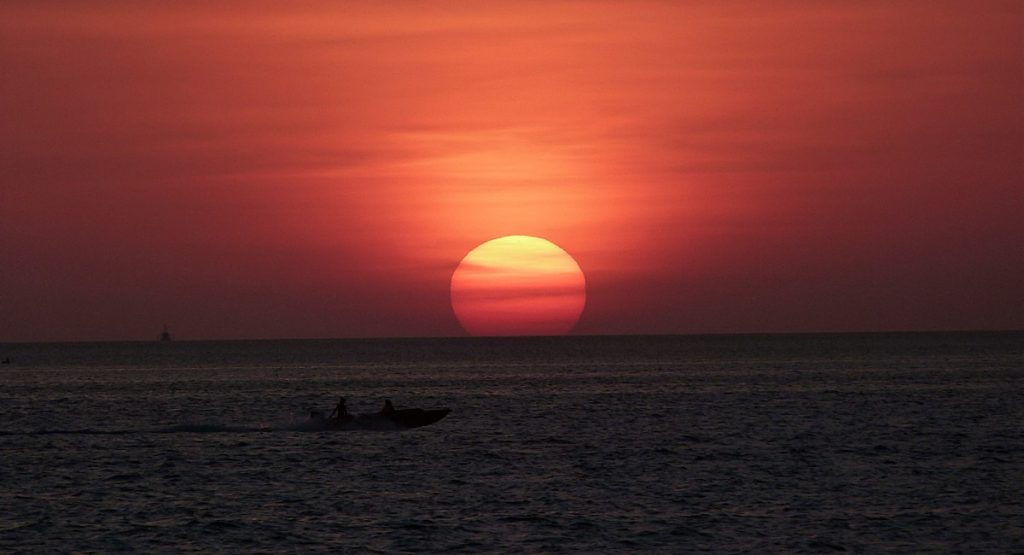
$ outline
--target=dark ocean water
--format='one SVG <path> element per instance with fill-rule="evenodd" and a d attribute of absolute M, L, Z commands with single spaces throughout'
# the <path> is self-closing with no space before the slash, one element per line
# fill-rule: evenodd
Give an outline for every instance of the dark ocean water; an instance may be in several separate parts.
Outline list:
<path fill-rule="evenodd" d="M 225 551 L 248 552 L 841 552 L 1023 552 L 1024 539 L 1024 334 L 1020 333 L 618 337 L 0 345 L 0 401 L 0 552 Z M 339 394 L 347 397 L 353 412 L 375 412 L 386 397 L 400 407 L 449 407 L 453 413 L 436 425 L 402 432 L 308 432 L 303 422 L 311 406 L 328 411 Z"/>

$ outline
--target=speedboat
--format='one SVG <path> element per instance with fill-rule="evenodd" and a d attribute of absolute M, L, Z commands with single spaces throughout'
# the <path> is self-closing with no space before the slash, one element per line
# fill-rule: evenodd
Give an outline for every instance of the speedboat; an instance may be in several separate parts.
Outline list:
<path fill-rule="evenodd" d="M 331 430 L 363 430 L 394 431 L 422 427 L 438 422 L 450 413 L 450 409 L 445 408 L 437 409 L 429 409 L 411 408 L 397 410 L 383 411 L 376 413 L 350 414 L 331 418 L 324 417 L 322 412 L 316 411 L 311 413 L 310 420 L 319 428 Z"/>

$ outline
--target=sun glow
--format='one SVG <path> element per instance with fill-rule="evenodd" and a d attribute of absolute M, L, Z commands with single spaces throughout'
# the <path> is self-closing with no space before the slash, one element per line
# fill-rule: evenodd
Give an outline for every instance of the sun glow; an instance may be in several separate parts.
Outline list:
<path fill-rule="evenodd" d="M 451 279 L 451 305 L 462 327 L 472 335 L 560 335 L 570 332 L 577 323 L 586 302 L 585 276 L 576 261 L 564 250 L 548 240 L 530 236 L 516 235 L 498 238 L 484 243 L 470 251 L 459 264 Z"/>

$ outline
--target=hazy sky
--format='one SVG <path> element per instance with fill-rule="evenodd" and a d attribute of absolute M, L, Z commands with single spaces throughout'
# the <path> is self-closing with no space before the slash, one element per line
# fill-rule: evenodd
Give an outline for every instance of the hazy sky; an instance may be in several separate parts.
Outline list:
<path fill-rule="evenodd" d="M 166 321 L 181 338 L 240 338 L 462 335 L 449 303 L 449 280 L 462 255 L 489 239 L 513 233 L 545 237 L 573 255 L 586 275 L 588 298 L 576 333 L 670 333 L 1024 328 L 1024 2 L 1002 2 L 551 2 L 60 2 L 7 0 L 0 11 L 0 341 L 152 339 Z"/>

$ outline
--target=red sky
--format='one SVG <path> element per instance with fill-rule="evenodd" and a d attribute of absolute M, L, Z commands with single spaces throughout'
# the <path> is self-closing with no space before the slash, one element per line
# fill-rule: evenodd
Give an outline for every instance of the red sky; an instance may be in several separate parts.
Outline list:
<path fill-rule="evenodd" d="M 586 274 L 588 297 L 576 334 L 1024 329 L 1024 4 L 1017 2 L 582 2 L 71 2 L 5 1 L 0 37 L 0 341 L 152 339 L 166 321 L 182 339 L 462 335 L 448 300 L 450 276 L 463 255 L 484 241 L 512 233 L 545 237 L 572 254 Z"/>

